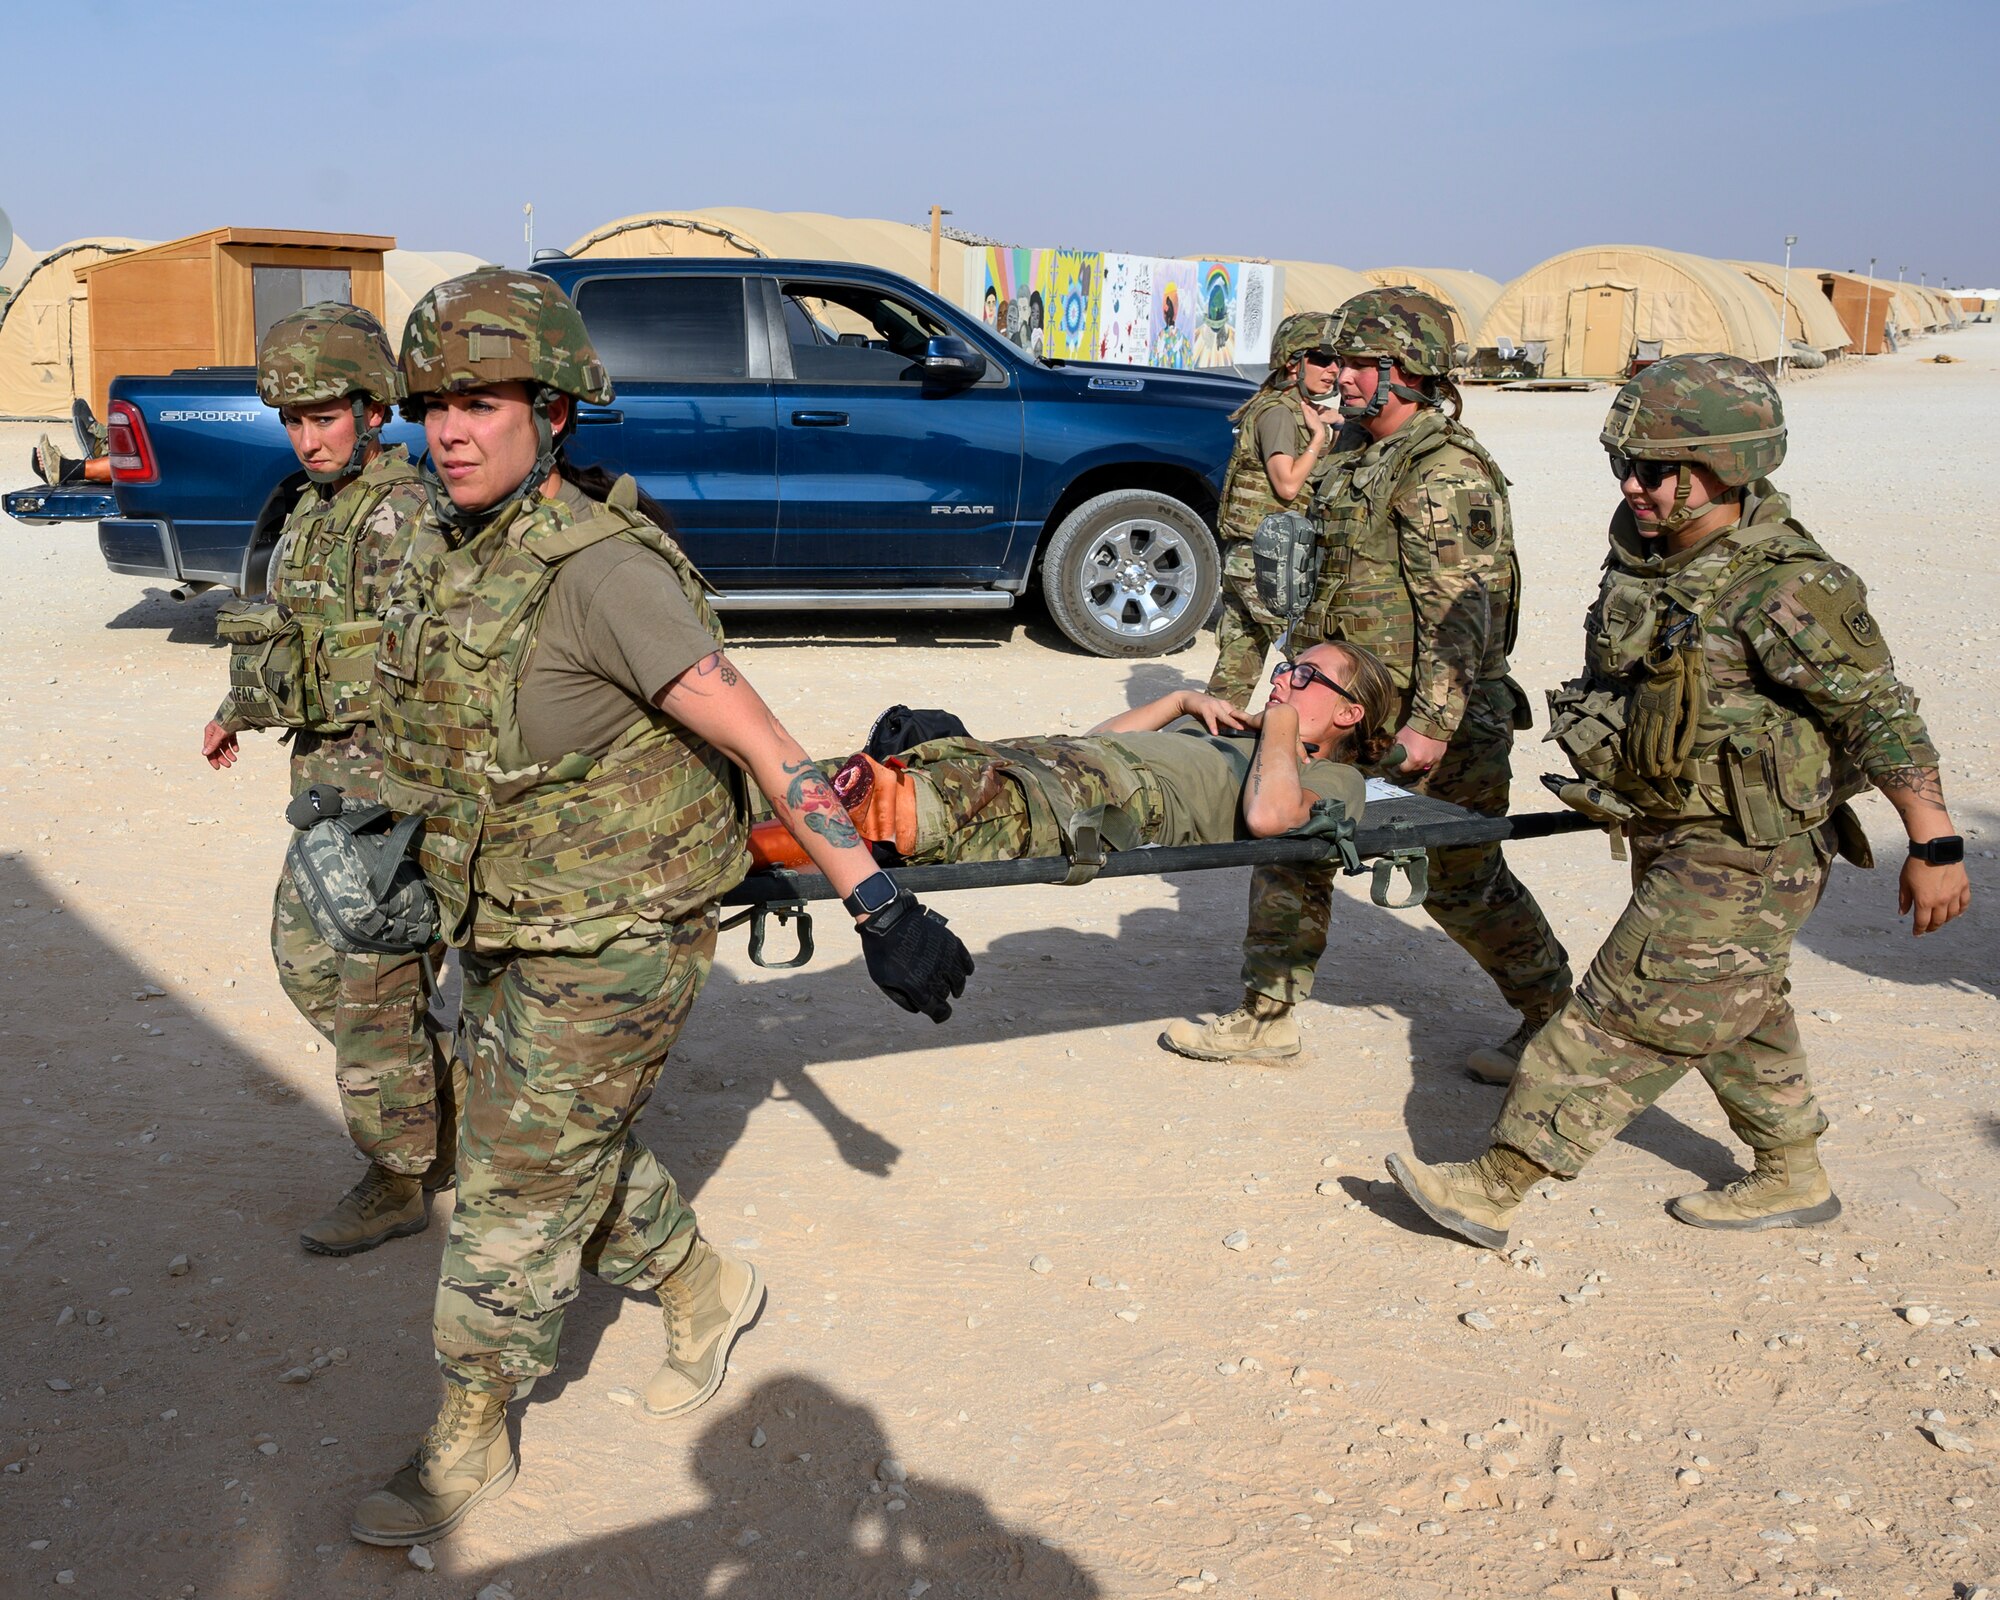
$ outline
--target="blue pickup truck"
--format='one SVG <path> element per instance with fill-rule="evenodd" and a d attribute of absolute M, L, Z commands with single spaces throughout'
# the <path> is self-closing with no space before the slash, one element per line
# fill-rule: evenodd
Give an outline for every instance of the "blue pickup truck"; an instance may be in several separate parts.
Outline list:
<path fill-rule="evenodd" d="M 557 259 L 536 264 L 574 297 L 618 390 L 611 406 L 582 407 L 569 449 L 576 460 L 630 472 L 673 513 L 686 551 L 720 592 L 719 609 L 792 612 L 837 609 L 1008 609 L 1037 584 L 1054 623 L 1082 649 L 1105 656 L 1156 656 L 1188 642 L 1211 613 L 1220 584 L 1213 525 L 1235 410 L 1252 390 L 1239 376 L 1039 360 L 909 279 L 865 266 L 808 261 Z M 100 548 L 112 571 L 169 581 L 181 594 L 216 585 L 258 593 L 278 526 L 301 478 L 275 413 L 258 403 L 248 368 L 205 368 L 112 382 L 108 417 L 115 512 L 84 491 L 27 490 L 8 497 L 8 511 L 39 521 L 99 517 Z M 387 436 L 423 451 L 421 430 L 397 421 Z"/>

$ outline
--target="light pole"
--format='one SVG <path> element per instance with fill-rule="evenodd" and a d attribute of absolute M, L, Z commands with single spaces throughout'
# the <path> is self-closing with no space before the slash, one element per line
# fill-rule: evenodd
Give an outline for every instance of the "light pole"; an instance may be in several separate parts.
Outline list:
<path fill-rule="evenodd" d="M 1779 321 L 1780 349 L 1778 357 L 1777 375 L 1780 382 L 1784 378 L 1790 344 L 1788 332 L 1789 288 L 1789 270 L 1792 251 L 1798 236 L 1788 235 L 1784 238 L 1786 248 L 1781 291 L 1781 308 Z"/>
<path fill-rule="evenodd" d="M 1870 258 L 1864 303 L 1863 329 L 1860 338 L 1860 354 L 1864 357 L 1872 352 L 1869 348 L 1871 328 L 1872 294 L 1873 276 L 1878 258 Z"/>
<path fill-rule="evenodd" d="M 524 218 L 524 238 L 527 249 L 528 264 L 532 269 L 535 258 L 534 241 L 534 209 L 531 202 L 524 204 L 523 210 Z"/>

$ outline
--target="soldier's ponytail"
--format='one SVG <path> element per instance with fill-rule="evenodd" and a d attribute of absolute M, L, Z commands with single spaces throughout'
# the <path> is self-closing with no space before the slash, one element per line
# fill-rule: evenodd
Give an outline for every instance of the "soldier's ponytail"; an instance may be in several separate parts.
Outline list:
<path fill-rule="evenodd" d="M 1394 719 L 1400 694 L 1384 662 L 1368 649 L 1343 641 L 1329 643 L 1329 647 L 1342 653 L 1349 667 L 1346 687 L 1362 707 L 1362 720 L 1349 731 L 1346 749 L 1339 755 L 1351 764 L 1364 767 L 1379 766 L 1394 744 Z"/>
<path fill-rule="evenodd" d="M 591 500 L 600 503 L 606 502 L 618 477 L 602 465 L 579 466 L 569 460 L 566 451 L 557 456 L 557 469 L 562 478 Z M 677 528 L 669 511 L 641 487 L 638 491 L 636 508 L 640 514 L 678 542 Z"/>

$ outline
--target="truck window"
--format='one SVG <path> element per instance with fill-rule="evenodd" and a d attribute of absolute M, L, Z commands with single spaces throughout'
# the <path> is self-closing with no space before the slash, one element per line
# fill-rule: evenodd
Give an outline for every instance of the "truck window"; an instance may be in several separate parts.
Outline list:
<path fill-rule="evenodd" d="M 718 380 L 743 379 L 747 374 L 747 345 L 743 279 L 735 277 L 634 277 L 590 278 L 578 286 L 577 303 L 601 359 L 615 383 L 622 381 Z"/>
<path fill-rule="evenodd" d="M 949 328 L 911 304 L 885 292 L 862 286 L 789 282 L 784 285 L 786 323 L 795 375 L 802 380 L 845 382 L 922 382 L 922 361 L 930 338 L 951 333 Z"/>

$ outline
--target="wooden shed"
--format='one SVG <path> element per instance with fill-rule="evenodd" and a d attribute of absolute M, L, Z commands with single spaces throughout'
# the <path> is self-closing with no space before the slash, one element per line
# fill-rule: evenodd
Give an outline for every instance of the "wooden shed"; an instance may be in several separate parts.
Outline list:
<path fill-rule="evenodd" d="M 308 304 L 328 300 L 348 301 L 383 318 L 385 310 L 383 256 L 396 245 L 392 236 L 246 228 L 219 228 L 95 263 L 77 272 L 89 295 L 90 402 L 100 417 L 106 412 L 109 383 L 114 376 L 207 365 L 244 366 L 254 363 L 258 338 L 274 321 Z"/>

